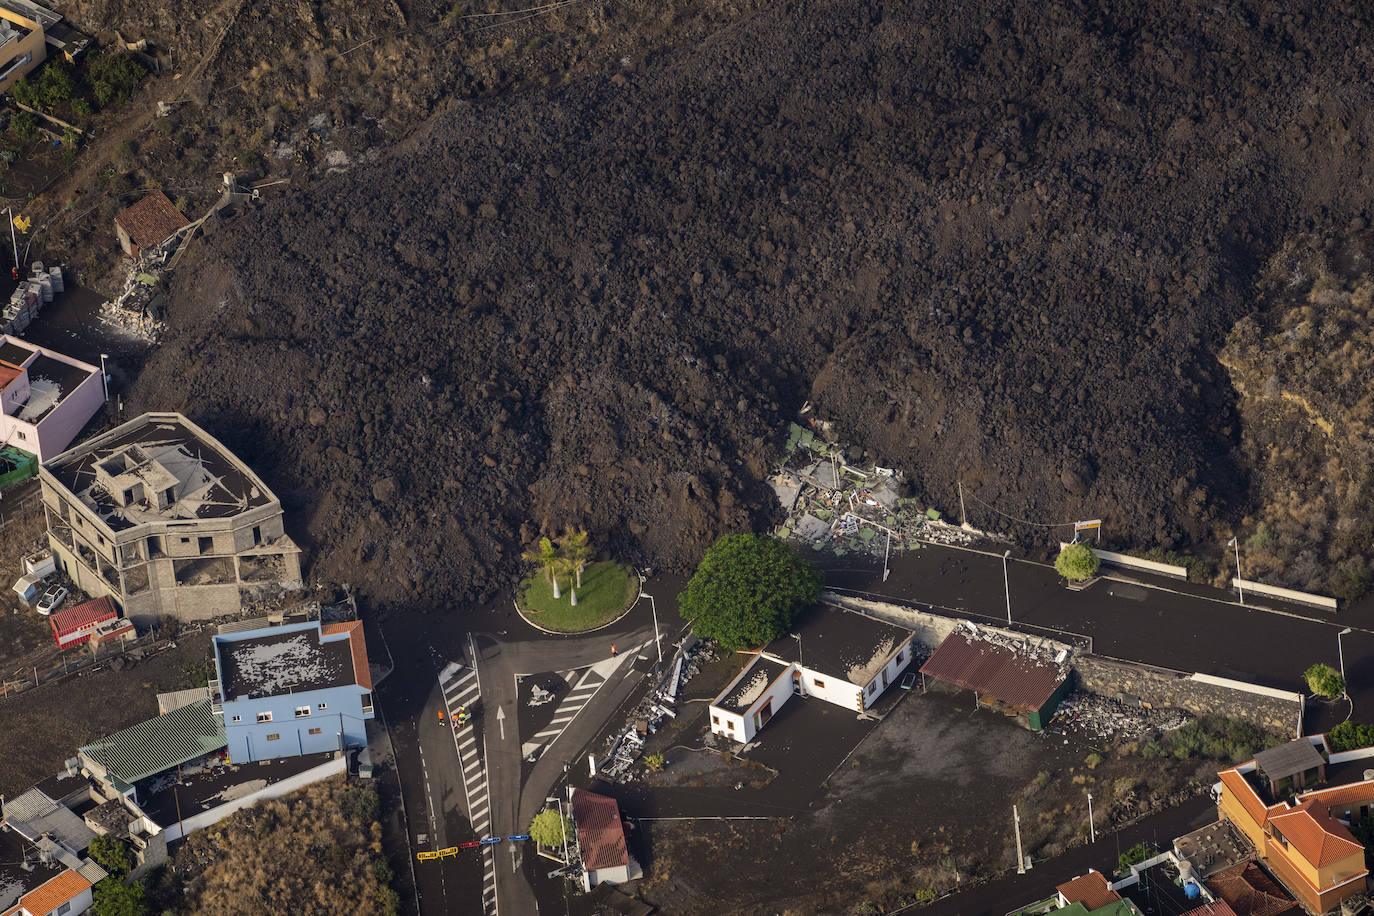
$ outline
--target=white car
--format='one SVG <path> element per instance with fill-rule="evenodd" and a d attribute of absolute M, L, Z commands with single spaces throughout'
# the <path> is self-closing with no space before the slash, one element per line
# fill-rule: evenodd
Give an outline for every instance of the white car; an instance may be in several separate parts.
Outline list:
<path fill-rule="evenodd" d="M 54 610 L 58 609 L 69 593 L 66 588 L 59 585 L 53 585 L 46 590 L 36 605 L 36 609 L 39 614 L 46 616 L 50 615 Z"/>

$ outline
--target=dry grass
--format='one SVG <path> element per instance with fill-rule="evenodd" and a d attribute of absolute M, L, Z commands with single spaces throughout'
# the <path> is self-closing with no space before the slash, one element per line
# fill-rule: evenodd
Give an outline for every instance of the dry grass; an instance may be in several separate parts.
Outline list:
<path fill-rule="evenodd" d="M 337 914 L 364 913 L 374 916 L 398 913 L 399 906 L 382 849 L 382 830 L 376 819 L 376 795 L 368 788 L 350 787 L 343 777 L 335 777 L 241 811 L 212 827 L 191 835 L 153 890 L 155 912 L 212 916 L 238 916 L 255 913 Z"/>

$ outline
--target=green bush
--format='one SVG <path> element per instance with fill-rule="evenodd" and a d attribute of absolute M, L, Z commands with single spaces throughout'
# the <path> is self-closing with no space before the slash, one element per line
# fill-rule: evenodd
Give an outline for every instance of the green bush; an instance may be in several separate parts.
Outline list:
<path fill-rule="evenodd" d="M 1325 663 L 1315 663 L 1304 672 L 1304 678 L 1310 690 L 1313 694 L 1329 698 L 1335 698 L 1343 695 L 1345 688 L 1344 680 L 1338 671 Z"/>
<path fill-rule="evenodd" d="M 75 115 L 82 118 L 90 117 L 94 112 L 94 108 L 91 102 L 85 98 L 79 97 L 72 100 L 72 110 Z"/>
<path fill-rule="evenodd" d="M 1365 748 L 1374 746 L 1374 725 L 1347 721 L 1336 726 L 1328 733 L 1327 738 L 1332 752 L 1339 752 Z"/>
<path fill-rule="evenodd" d="M 1123 551 L 1130 555 L 1165 564 L 1184 567 L 1187 572 L 1188 581 L 1195 583 L 1206 583 L 1211 577 L 1211 572 L 1205 560 L 1161 548 L 1152 548 L 1147 550 L 1138 550 L 1130 549 Z"/>
<path fill-rule="evenodd" d="M 121 879 L 133 869 L 134 858 L 131 850 L 127 844 L 112 835 L 101 835 L 92 840 L 88 849 L 89 856 L 115 878 Z"/>
<path fill-rule="evenodd" d="M 532 839 L 538 844 L 547 848 L 562 848 L 565 837 L 570 846 L 576 843 L 573 822 L 555 808 L 542 810 L 533 820 L 529 832 Z"/>
<path fill-rule="evenodd" d="M 143 883 L 139 881 L 126 886 L 118 879 L 112 876 L 101 880 L 93 888 L 93 912 L 98 916 L 145 916 L 149 911 L 145 896 L 145 889 Z"/>
<path fill-rule="evenodd" d="M 1362 557 L 1354 557 L 1341 563 L 1332 578 L 1331 588 L 1333 596 L 1345 602 L 1353 601 L 1368 592 L 1374 583 L 1374 572 Z"/>
<path fill-rule="evenodd" d="M 121 102 L 128 97 L 147 72 L 141 64 L 127 53 L 117 52 L 112 54 L 96 50 L 87 57 L 86 77 L 96 101 L 102 108 Z"/>
<path fill-rule="evenodd" d="M 36 82 L 38 93 L 42 107 L 51 108 L 64 101 L 71 99 L 76 93 L 77 83 L 70 66 L 64 61 L 55 58 L 44 65 Z"/>
<path fill-rule="evenodd" d="M 1145 744 L 1139 753 L 1146 759 L 1154 759 L 1167 756 L 1182 759 L 1199 757 L 1233 761 L 1245 759 L 1265 745 L 1265 735 L 1259 728 L 1245 720 L 1219 716 L 1204 716 Z"/>
<path fill-rule="evenodd" d="M 38 135 L 39 129 L 37 119 L 30 112 L 18 111 L 11 116 L 10 127 L 17 137 L 27 141 L 35 139 Z"/>
<path fill-rule="evenodd" d="M 749 534 L 729 534 L 719 539 L 706 553 L 679 600 L 681 615 L 692 623 L 695 633 L 702 638 L 715 639 L 727 652 L 763 645 L 786 634 L 797 612 L 818 599 L 822 586 L 822 574 L 783 542 L 771 537 Z"/>
<path fill-rule="evenodd" d="M 38 86 L 26 76 L 16 80 L 10 89 L 10 93 L 17 103 L 36 109 L 41 103 Z"/>
<path fill-rule="evenodd" d="M 1128 873 L 1132 865 L 1145 861 L 1154 855 L 1154 847 L 1141 841 L 1119 855 L 1117 866 L 1117 874 L 1124 875 Z"/>
<path fill-rule="evenodd" d="M 1080 581 L 1088 579 L 1095 575 L 1100 567 L 1100 560 L 1089 546 L 1083 542 L 1064 545 L 1055 561 L 1055 570 L 1062 576 L 1071 581 Z"/>
<path fill-rule="evenodd" d="M 340 809 L 345 816 L 355 824 L 365 827 L 377 821 L 380 806 L 378 796 L 373 789 L 365 787 L 351 787 L 344 790 L 340 798 Z"/>

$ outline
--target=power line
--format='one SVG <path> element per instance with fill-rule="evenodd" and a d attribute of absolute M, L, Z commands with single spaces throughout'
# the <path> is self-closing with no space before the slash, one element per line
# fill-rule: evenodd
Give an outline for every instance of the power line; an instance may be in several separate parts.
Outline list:
<path fill-rule="evenodd" d="M 1076 522 L 1072 522 L 1049 524 L 1037 522 L 1021 519 L 1003 512 L 970 492 L 966 495 L 984 507 L 1006 518 L 1024 525 L 1049 529 L 1061 527 L 1067 527 L 1071 528 L 1075 526 Z"/>

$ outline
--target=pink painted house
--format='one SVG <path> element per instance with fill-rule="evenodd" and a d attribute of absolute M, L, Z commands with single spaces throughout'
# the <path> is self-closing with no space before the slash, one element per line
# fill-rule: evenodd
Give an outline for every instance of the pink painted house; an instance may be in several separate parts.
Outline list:
<path fill-rule="evenodd" d="M 0 447 L 15 447 L 36 456 L 41 464 L 65 450 L 100 408 L 105 400 L 103 383 L 99 368 L 9 335 L 0 335 Z"/>

